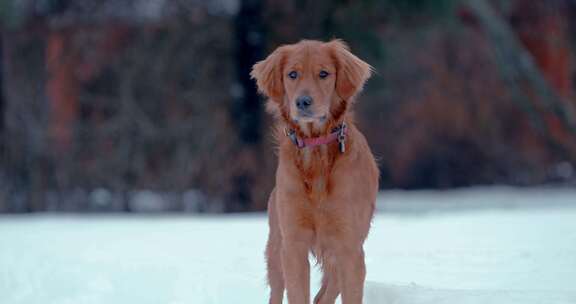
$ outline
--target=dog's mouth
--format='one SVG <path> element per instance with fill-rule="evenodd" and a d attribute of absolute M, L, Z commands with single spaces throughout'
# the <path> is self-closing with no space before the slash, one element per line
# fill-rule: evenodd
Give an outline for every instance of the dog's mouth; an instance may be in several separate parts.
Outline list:
<path fill-rule="evenodd" d="M 326 114 L 320 115 L 313 113 L 315 112 L 304 110 L 299 110 L 296 117 L 294 118 L 295 122 L 323 122 L 327 119 L 327 115 Z"/>
<path fill-rule="evenodd" d="M 304 114 L 300 113 L 299 113 L 297 117 L 294 119 L 296 123 L 297 122 L 305 122 L 303 123 L 310 122 L 322 122 L 326 121 L 327 117 L 327 115 L 315 115 L 311 113 Z"/>

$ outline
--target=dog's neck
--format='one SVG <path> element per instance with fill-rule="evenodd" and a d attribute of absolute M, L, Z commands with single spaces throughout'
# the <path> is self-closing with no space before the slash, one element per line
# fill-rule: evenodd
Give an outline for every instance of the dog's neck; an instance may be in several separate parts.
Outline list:
<path fill-rule="evenodd" d="M 337 119 L 330 119 L 322 124 L 306 123 L 302 124 L 298 124 L 292 121 L 285 121 L 280 126 L 281 136 L 285 137 L 284 144 L 299 168 L 305 170 L 310 168 L 323 169 L 320 167 L 331 167 L 335 159 L 346 152 L 341 147 L 340 139 L 334 140 L 326 140 L 343 129 L 344 142 L 348 142 L 348 133 L 345 129 L 353 124 L 352 113 L 346 113 Z M 310 139 L 319 139 L 324 143 L 307 146 L 298 144 Z"/>
<path fill-rule="evenodd" d="M 330 192 L 332 185 L 330 175 L 333 171 L 333 168 L 338 159 L 346 156 L 348 152 L 343 153 L 340 149 L 339 142 L 334 141 L 324 144 L 313 146 L 309 146 L 301 148 L 294 144 L 287 136 L 284 141 L 282 150 L 290 156 L 288 157 L 293 163 L 300 175 L 303 186 L 311 201 L 321 201 L 325 199 L 325 195 Z M 300 136 L 308 134 L 315 136 L 325 136 L 331 132 L 332 126 L 336 126 L 340 122 L 331 122 L 320 129 L 304 129 Z M 340 120 L 346 123 L 347 126 L 350 122 L 345 119 Z"/>
<path fill-rule="evenodd" d="M 281 150 L 297 169 L 300 175 L 307 193 L 312 200 L 322 200 L 322 195 L 330 192 L 330 176 L 333 166 L 339 158 L 344 157 L 350 153 L 349 147 L 354 143 L 352 138 L 354 125 L 353 117 L 353 113 L 347 111 L 345 106 L 338 109 L 331 109 L 331 116 L 322 124 L 299 124 L 290 119 L 286 112 L 281 112 L 277 131 L 277 135 L 280 140 Z M 342 153 L 338 142 L 334 141 L 329 143 L 310 147 L 299 148 L 286 134 L 286 130 L 293 130 L 297 136 L 303 139 L 329 135 L 335 127 L 337 127 L 345 122 L 348 129 L 346 137 L 346 152 Z"/>
<path fill-rule="evenodd" d="M 288 127 L 289 130 L 293 130 L 298 136 L 298 137 L 303 139 L 308 138 L 315 138 L 324 137 L 329 135 L 334 132 L 335 129 L 344 124 L 344 119 L 342 118 L 337 121 L 316 122 L 312 122 L 296 123 L 289 126 Z"/>

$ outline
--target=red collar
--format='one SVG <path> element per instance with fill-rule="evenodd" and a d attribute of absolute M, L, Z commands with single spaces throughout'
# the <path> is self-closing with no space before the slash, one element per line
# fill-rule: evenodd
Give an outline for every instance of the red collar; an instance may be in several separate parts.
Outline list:
<path fill-rule="evenodd" d="M 290 130 L 286 130 L 286 134 L 296 146 L 301 149 L 308 147 L 313 147 L 321 145 L 325 145 L 336 141 L 338 142 L 341 153 L 345 153 L 345 142 L 347 131 L 347 127 L 344 122 L 337 127 L 333 129 L 332 133 L 325 136 L 316 137 L 308 138 L 299 138 L 296 134 L 295 130 L 291 129 Z"/>

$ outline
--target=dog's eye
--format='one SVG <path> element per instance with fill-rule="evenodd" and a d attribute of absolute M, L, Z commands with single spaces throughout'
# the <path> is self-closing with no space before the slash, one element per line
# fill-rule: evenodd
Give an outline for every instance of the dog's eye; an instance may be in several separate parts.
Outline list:
<path fill-rule="evenodd" d="M 292 71 L 288 73 L 288 77 L 292 79 L 296 79 L 298 75 L 299 74 L 295 71 Z"/>
<path fill-rule="evenodd" d="M 323 79 L 327 77 L 329 74 L 327 71 L 322 70 L 321 72 L 320 70 L 319 77 Z"/>

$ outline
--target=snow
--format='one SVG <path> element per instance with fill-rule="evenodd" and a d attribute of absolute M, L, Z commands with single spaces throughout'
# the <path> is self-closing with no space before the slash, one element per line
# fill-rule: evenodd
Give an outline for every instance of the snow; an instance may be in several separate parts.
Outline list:
<path fill-rule="evenodd" d="M 0 304 L 168 303 L 266 303 L 267 297 L 263 251 L 268 230 L 264 214 L 192 216 L 188 215 L 81 215 L 40 214 L 29 216 L 0 216 Z M 380 196 L 378 211 L 366 247 L 367 277 L 365 303 L 408 304 L 500 304 L 576 304 L 576 189 L 535 189 L 483 188 L 452 191 L 385 192 Z M 312 295 L 317 289 L 320 276 L 316 270 L 313 274 Z"/>

